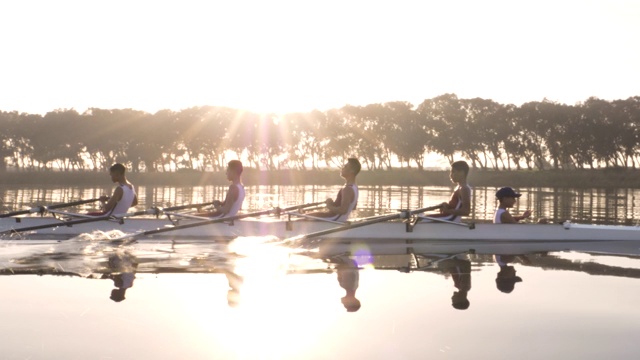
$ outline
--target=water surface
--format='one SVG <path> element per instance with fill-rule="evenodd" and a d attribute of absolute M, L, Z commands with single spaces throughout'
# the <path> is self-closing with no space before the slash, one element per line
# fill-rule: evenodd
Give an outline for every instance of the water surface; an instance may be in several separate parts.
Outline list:
<path fill-rule="evenodd" d="M 0 245 L 0 359 L 319 359 L 338 358 L 371 359 L 479 358 L 564 359 L 634 359 L 640 349 L 636 337 L 640 330 L 640 312 L 636 303 L 640 296 L 640 259 L 628 256 L 607 256 L 569 252 L 496 258 L 487 255 L 461 254 L 442 258 L 427 254 L 348 258 L 358 261 L 356 296 L 362 306 L 356 312 L 347 312 L 341 300 L 347 294 L 338 281 L 338 273 L 350 274 L 345 255 L 320 260 L 299 249 L 284 248 L 267 238 L 240 238 L 228 245 L 203 241 L 149 241 L 125 245 L 109 243 L 97 233 L 64 242 L 3 240 Z M 636 224 L 639 214 L 636 190 L 519 189 L 523 194 L 517 212 L 530 207 L 537 216 L 612 224 Z M 362 215 L 426 206 L 447 200 L 451 189 L 443 187 L 368 187 L 361 189 L 359 208 Z M 337 193 L 338 187 L 248 187 L 246 211 L 318 201 Z M 52 203 L 97 197 L 111 188 L 4 189 L 0 193 L 5 210 L 19 209 L 43 202 Z M 207 201 L 224 193 L 225 187 L 140 189 L 141 208 Z M 495 207 L 494 188 L 475 188 L 472 218 L 476 221 L 490 218 Z M 73 210 L 84 211 L 92 207 L 84 206 Z"/>

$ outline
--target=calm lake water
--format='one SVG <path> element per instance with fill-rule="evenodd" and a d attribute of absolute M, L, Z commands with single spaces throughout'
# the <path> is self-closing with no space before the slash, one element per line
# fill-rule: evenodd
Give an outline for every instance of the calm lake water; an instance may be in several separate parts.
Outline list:
<path fill-rule="evenodd" d="M 515 212 L 531 209 L 534 217 L 544 217 L 557 221 L 569 219 L 578 222 L 606 224 L 617 224 L 636 225 L 640 219 L 640 189 L 565 189 L 543 188 L 521 188 L 516 190 L 523 194 L 516 205 Z M 447 187 L 361 186 L 358 207 L 358 215 L 367 216 L 402 209 L 414 209 L 432 205 L 448 200 L 452 189 Z M 89 199 L 111 194 L 112 188 L 107 185 L 103 187 L 34 188 L 17 186 L 0 188 L 0 212 L 23 210 L 35 205 L 67 202 L 82 199 Z M 243 210 L 250 211 L 265 209 L 275 206 L 286 206 L 323 201 L 329 197 L 335 198 L 340 186 L 247 186 Z M 223 198 L 227 188 L 222 186 L 203 186 L 182 188 L 174 187 L 146 187 L 142 186 L 137 188 L 140 210 L 154 206 L 168 206 L 202 202 Z M 473 191 L 472 220 L 492 219 L 497 203 L 494 196 L 497 188 L 475 187 Z M 70 209 L 76 211 L 96 210 L 95 205 L 90 204 Z"/>
<path fill-rule="evenodd" d="M 640 258 L 567 252 L 508 257 L 468 254 L 445 257 L 399 255 L 373 258 L 359 263 L 356 271 L 347 259 L 331 262 L 313 259 L 295 250 L 276 246 L 264 238 L 240 238 L 228 245 L 200 242 L 173 244 L 160 241 L 121 246 L 84 239 L 62 241 L 0 241 L 0 359 L 427 359 L 541 359 L 636 359 L 640 346 L 636 339 L 640 329 Z M 530 208 L 536 216 L 581 222 L 636 225 L 640 216 L 637 190 L 582 190 L 538 188 L 523 190 L 516 213 Z M 364 187 L 360 189 L 360 216 L 426 206 L 448 200 L 450 187 Z M 92 198 L 111 192 L 111 188 L 26 189 L 17 187 L 0 189 L 1 212 L 19 210 L 29 206 Z M 339 187 L 264 187 L 247 187 L 246 211 L 313 202 L 334 196 Z M 140 209 L 206 201 L 224 196 L 225 187 L 139 188 Z M 490 219 L 495 207 L 494 188 L 474 188 L 473 219 Z M 338 278 L 358 281 L 356 296 L 362 306 L 356 312 L 347 312 L 341 300 L 346 295 Z M 73 210 L 91 210 L 90 205 Z"/>

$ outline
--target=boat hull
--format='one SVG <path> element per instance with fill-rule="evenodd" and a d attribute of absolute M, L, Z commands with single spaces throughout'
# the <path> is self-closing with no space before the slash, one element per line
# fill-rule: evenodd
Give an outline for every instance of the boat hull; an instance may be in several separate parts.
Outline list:
<path fill-rule="evenodd" d="M 387 246 L 402 244 L 408 251 L 449 253 L 470 251 L 492 254 L 507 254 L 565 250 L 588 251 L 598 251 L 611 246 L 626 247 L 628 251 L 638 252 L 640 241 L 640 228 L 629 226 L 568 224 L 539 225 L 535 224 L 478 224 L 472 229 L 466 226 L 442 223 L 419 223 L 412 228 L 399 221 L 387 221 L 317 236 L 309 236 L 308 241 L 322 243 L 321 249 L 329 249 L 327 253 L 347 251 L 364 243 L 383 254 Z M 264 219 L 237 220 L 232 223 L 216 223 L 164 232 L 141 238 L 154 239 L 194 239 L 229 240 L 239 237 L 272 237 L 280 239 L 293 239 L 340 226 L 336 224 L 316 221 L 291 221 Z M 130 218 L 121 223 L 105 220 L 68 226 L 63 223 L 56 227 L 4 236 L 4 239 L 61 239 L 74 237 L 86 233 L 118 231 L 127 234 L 137 233 L 154 229 L 162 229 L 173 226 L 168 220 L 151 218 Z M 0 231 L 54 223 L 54 219 L 43 217 L 24 217 L 19 223 L 13 218 L 0 219 Z M 192 219 L 179 224 L 193 223 Z"/>

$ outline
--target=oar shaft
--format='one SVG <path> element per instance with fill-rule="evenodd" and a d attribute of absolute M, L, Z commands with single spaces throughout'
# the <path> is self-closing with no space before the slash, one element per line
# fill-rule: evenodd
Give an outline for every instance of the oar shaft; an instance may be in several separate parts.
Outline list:
<path fill-rule="evenodd" d="M 82 200 L 61 204 L 53 204 L 55 205 L 46 206 L 46 208 L 52 209 L 56 209 L 61 208 L 74 206 L 81 205 L 89 203 L 92 203 L 100 200 L 100 198 L 96 198 L 92 199 Z"/>
<path fill-rule="evenodd" d="M 177 225 L 171 227 L 159 228 L 155 229 L 132 234 L 131 234 L 122 238 L 131 238 L 140 236 L 144 236 L 167 232 L 196 227 L 228 221 L 240 220 L 244 218 L 253 217 L 269 214 L 274 211 L 270 209 L 258 212 L 243 214 L 230 217 L 216 218 L 187 224 Z"/>
<path fill-rule="evenodd" d="M 56 223 L 52 223 L 20 228 L 7 230 L 0 232 L 0 235 L 30 231 L 36 230 L 56 227 L 63 226 L 70 226 L 78 224 L 88 223 L 97 221 L 106 220 L 111 217 L 106 215 L 104 216 L 98 216 L 94 218 L 85 218 L 77 220 L 65 221 L 61 221 Z"/>
<path fill-rule="evenodd" d="M 306 234 L 299 237 L 295 237 L 292 239 L 301 240 L 321 236 L 357 228 L 382 222 L 400 218 L 407 218 L 412 215 L 440 208 L 440 205 L 435 206 L 409 211 L 403 211 L 388 215 L 376 216 L 356 222 L 337 227 Z"/>
<path fill-rule="evenodd" d="M 282 212 L 291 211 L 297 210 L 310 207 L 318 206 L 326 203 L 323 200 L 322 202 L 318 202 L 305 204 L 292 206 L 284 208 L 276 208 L 278 209 Z"/>
<path fill-rule="evenodd" d="M 95 202 L 101 199 L 97 198 L 93 198 L 95 199 L 80 200 L 72 202 L 66 203 L 57 204 L 46 206 L 37 206 L 27 210 L 23 210 L 1 214 L 0 213 L 0 218 L 3 218 L 28 214 L 38 212 L 43 212 L 47 209 L 55 209 L 74 206 Z"/>
<path fill-rule="evenodd" d="M 189 204 L 164 208 L 159 208 L 163 211 L 175 211 L 187 209 L 196 208 L 213 205 L 216 202 L 214 201 L 210 202 L 197 204 Z"/>
<path fill-rule="evenodd" d="M 0 214 L 0 218 L 3 218 L 15 216 L 27 214 L 34 212 L 37 212 L 36 208 L 31 208 L 33 209 L 25 210 L 24 210 Z"/>
<path fill-rule="evenodd" d="M 128 238 L 133 238 L 174 231 L 190 228 L 213 224 L 229 221 L 239 220 L 245 218 L 256 217 L 264 215 L 268 215 L 278 211 L 290 211 L 292 210 L 310 206 L 315 206 L 319 203 L 299 205 L 284 208 L 272 209 L 256 212 L 237 215 L 229 217 L 216 218 L 187 224 L 177 225 L 170 227 L 160 228 L 126 235 L 116 240 L 120 240 Z"/>

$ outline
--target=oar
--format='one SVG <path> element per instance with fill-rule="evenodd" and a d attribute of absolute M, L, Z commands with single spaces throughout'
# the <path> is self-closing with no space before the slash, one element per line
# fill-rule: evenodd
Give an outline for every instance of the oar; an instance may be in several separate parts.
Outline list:
<path fill-rule="evenodd" d="M 11 229 L 0 232 L 0 236 L 6 234 L 37 230 L 65 226 L 72 226 L 78 224 L 90 223 L 105 220 L 114 220 L 122 223 L 125 218 L 142 215 L 152 215 L 156 214 L 157 209 L 151 209 L 115 215 L 109 214 L 99 216 L 85 217 L 74 220 L 61 220 L 57 222 L 14 229 Z"/>
<path fill-rule="evenodd" d="M 137 232 L 125 235 L 111 240 L 115 242 L 127 239 L 134 239 L 138 237 L 180 230 L 190 228 L 203 226 L 218 223 L 229 221 L 233 221 L 247 218 L 273 214 L 279 212 L 284 212 L 307 207 L 316 206 L 321 203 L 312 203 L 310 204 L 298 205 L 285 208 L 277 208 L 255 212 L 237 215 L 228 217 L 216 218 L 187 224 L 175 225 L 170 227 L 158 228 L 151 230 Z"/>
<path fill-rule="evenodd" d="M 164 208 L 159 207 L 155 207 L 155 209 L 157 209 L 162 212 L 163 211 L 177 211 L 187 209 L 195 208 L 199 208 L 212 205 L 218 201 L 211 201 L 213 202 L 209 202 L 197 204 L 189 204 L 183 205 Z"/>
<path fill-rule="evenodd" d="M 46 206 L 37 206 L 27 210 L 16 211 L 3 214 L 0 214 L 0 218 L 3 218 L 33 213 L 43 212 L 47 209 L 55 209 L 74 206 L 95 202 L 100 200 L 98 197 L 93 199 L 81 200 L 67 203 L 57 204 Z"/>
<path fill-rule="evenodd" d="M 0 236 L 2 235 L 50 228 L 95 222 L 105 220 L 117 220 L 122 222 L 126 218 L 141 215 L 157 215 L 159 210 L 156 207 L 151 209 L 118 215 L 106 215 L 74 220 L 62 221 L 51 223 L 1 231 Z M 235 220 L 253 216 L 258 216 L 278 212 L 289 211 L 307 207 L 316 206 L 321 203 L 309 203 L 311 204 L 298 205 L 283 209 L 277 208 L 259 212 L 239 215 L 234 217 L 206 220 L 207 221 L 175 226 L 179 228 L 185 228 L 204 225 L 212 223 Z M 163 232 L 175 230 L 173 228 L 156 229 L 151 231 Z M 188 208 L 196 205 L 184 205 L 179 207 L 184 208 Z M 123 239 L 131 236 L 124 236 Z M 137 236 L 135 232 L 132 236 Z M 201 206 L 206 204 L 197 204 Z"/>
<path fill-rule="evenodd" d="M 72 220 L 60 221 L 53 223 L 32 226 L 8 230 L 0 232 L 0 235 L 30 231 L 63 226 L 68 226 L 105 220 L 116 220 L 121 222 L 126 218 L 142 215 L 157 215 L 162 211 L 157 208 L 151 208 L 151 209 L 139 211 L 116 215 L 108 214 L 102 216 L 88 217 L 84 217 L 80 219 Z M 187 208 L 193 205 L 184 205 L 177 208 Z M 200 205 L 207 205 L 205 204 L 197 204 Z"/>
<path fill-rule="evenodd" d="M 407 219 L 416 214 L 441 208 L 441 205 L 437 205 L 429 207 L 413 210 L 407 210 L 396 213 L 385 215 L 381 215 L 373 216 L 340 226 L 315 232 L 300 235 L 285 239 L 281 241 L 283 243 L 308 239 L 334 233 L 344 231 L 391 220 L 400 218 Z"/>
<path fill-rule="evenodd" d="M 199 204 L 187 205 L 172 207 L 165 208 L 161 208 L 155 207 L 149 210 L 155 210 L 154 214 L 157 216 L 164 212 L 172 212 L 178 210 L 182 210 L 188 208 L 193 208 L 202 207 L 207 205 L 211 205 L 215 203 L 215 200 L 214 202 Z M 275 207 L 273 213 L 278 217 L 283 213 L 310 207 L 314 207 L 326 203 L 324 202 L 317 202 L 315 203 L 311 203 L 293 206 L 283 209 L 279 207 Z M 206 217 L 199 216 L 195 216 L 185 215 L 178 213 L 173 213 L 169 215 L 174 215 L 181 216 L 186 218 L 197 219 L 203 220 Z"/>
<path fill-rule="evenodd" d="M 2 235 L 42 229 L 58 227 L 63 226 L 71 226 L 73 225 L 87 223 L 110 219 L 113 216 L 109 215 L 103 215 L 90 218 L 84 218 L 76 220 L 64 221 L 60 221 L 56 223 L 52 223 L 20 228 L 14 229 L 5 230 L 0 232 L 0 236 Z"/>
<path fill-rule="evenodd" d="M 302 209 L 311 207 L 315 207 L 327 203 L 324 201 L 320 202 L 310 203 L 300 205 L 292 206 L 282 209 L 284 208 L 276 207 L 275 210 L 275 215 L 278 217 L 284 213 Z"/>
<path fill-rule="evenodd" d="M 419 216 L 419 219 L 423 219 L 428 220 L 435 222 L 438 222 L 450 224 L 458 226 L 468 227 L 470 229 L 475 229 L 475 223 L 469 223 L 457 222 L 440 218 L 436 217 L 423 216 Z"/>

